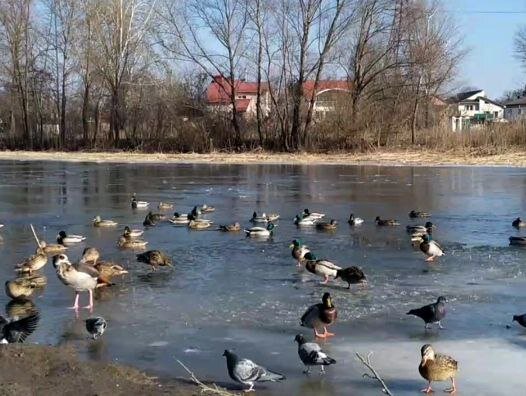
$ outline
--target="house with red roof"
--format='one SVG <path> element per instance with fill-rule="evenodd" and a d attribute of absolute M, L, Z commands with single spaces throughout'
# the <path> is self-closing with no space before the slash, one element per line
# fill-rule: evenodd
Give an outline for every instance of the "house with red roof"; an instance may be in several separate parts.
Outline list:
<path fill-rule="evenodd" d="M 337 103 L 351 91 L 352 84 L 346 80 L 325 80 L 319 81 L 315 89 L 314 81 L 309 80 L 304 83 L 303 90 L 305 101 L 309 102 L 313 96 L 315 97 L 314 112 L 317 116 L 323 116 L 330 112 L 335 111 Z M 210 109 L 220 111 L 231 111 L 231 85 L 226 77 L 220 76 L 215 76 L 207 88 L 206 98 Z M 234 86 L 236 98 L 236 108 L 238 113 L 246 118 L 252 118 L 256 116 L 257 82 L 248 82 L 244 80 L 236 80 Z M 261 88 L 261 105 L 264 116 L 268 115 L 270 111 L 271 105 L 270 95 L 267 83 L 262 83 Z"/>
<path fill-rule="evenodd" d="M 206 98 L 210 109 L 217 111 L 231 111 L 231 98 L 232 86 L 226 78 L 222 76 L 215 76 L 207 88 Z M 255 117 L 256 113 L 256 105 L 258 88 L 256 82 L 247 82 L 243 80 L 235 80 L 234 86 L 234 90 L 236 97 L 236 107 L 237 113 L 247 118 Z M 270 95 L 268 91 L 268 85 L 265 83 L 261 83 L 261 107 L 264 117 L 270 112 Z"/>

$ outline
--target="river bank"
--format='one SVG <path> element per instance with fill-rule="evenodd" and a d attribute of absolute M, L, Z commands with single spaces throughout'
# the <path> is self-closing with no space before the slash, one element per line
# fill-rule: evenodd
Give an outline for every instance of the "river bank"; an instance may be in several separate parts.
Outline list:
<path fill-rule="evenodd" d="M 132 368 L 120 365 L 81 361 L 73 348 L 32 345 L 12 345 L 0 347 L 0 395 L 18 396 L 37 395 L 103 395 L 163 395 L 190 396 L 198 393 L 196 387 L 181 383 L 165 383 Z"/>
<path fill-rule="evenodd" d="M 185 164 L 196 163 L 229 164 L 287 164 L 310 165 L 371 165 L 404 166 L 495 166 L 526 167 L 526 151 L 511 151 L 505 154 L 485 154 L 456 151 L 444 151 L 416 150 L 385 151 L 379 151 L 364 153 L 332 153 L 322 154 L 302 153 L 298 154 L 284 153 L 275 153 L 258 151 L 241 153 L 231 153 L 217 152 L 204 154 L 190 153 L 150 153 L 128 152 L 58 152 L 46 151 L 42 152 L 24 151 L 0 151 L 0 160 L 89 162 L 104 163 L 180 163 Z"/>

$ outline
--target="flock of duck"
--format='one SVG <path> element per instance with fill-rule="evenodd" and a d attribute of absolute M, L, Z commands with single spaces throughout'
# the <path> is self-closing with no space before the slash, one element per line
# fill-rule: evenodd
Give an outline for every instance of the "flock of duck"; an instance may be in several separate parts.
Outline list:
<path fill-rule="evenodd" d="M 57 244 L 49 244 L 39 238 L 31 226 L 37 245 L 36 253 L 16 266 L 17 278 L 5 282 L 6 295 L 15 301 L 25 301 L 31 298 L 33 292 L 47 284 L 47 278 L 38 272 L 47 264 L 50 255 L 58 279 L 75 292 L 75 300 L 71 309 L 78 313 L 80 292 L 89 293 L 89 303 L 84 307 L 92 312 L 94 307 L 93 291 L 97 288 L 111 286 L 115 278 L 128 273 L 126 269 L 114 262 L 101 260 L 99 251 L 93 247 L 86 247 L 77 262 L 71 262 L 66 253 L 68 247 L 86 240 L 83 235 L 71 235 L 62 230 L 57 236 Z M 298 266 L 322 278 L 325 285 L 332 280 L 341 279 L 350 288 L 352 284 L 367 286 L 367 278 L 361 268 L 354 266 L 343 268 L 326 259 L 320 259 L 298 239 L 291 242 L 292 255 Z M 422 345 L 419 372 L 429 383 L 422 392 L 432 393 L 431 382 L 451 380 L 451 388 L 444 390 L 453 394 L 456 390 L 455 379 L 458 369 L 458 363 L 449 356 L 437 353 L 430 344 Z M 259 365 L 248 359 L 239 358 L 233 351 L 224 350 L 228 373 L 233 380 L 247 387 L 246 391 L 252 391 L 256 382 L 285 380 L 285 376 Z M 116 243 L 122 249 L 141 250 L 136 256 L 137 261 L 148 264 L 154 272 L 160 267 L 172 267 L 171 257 L 159 250 L 146 250 L 148 242 L 143 239 L 144 230 L 125 226 Z M 301 326 L 312 329 L 316 340 L 335 336 L 327 329 L 337 320 L 338 312 L 330 293 L 325 292 L 320 302 L 309 307 L 301 317 Z M 213 229 L 213 222 L 203 216 L 216 210 L 207 204 L 194 207 L 190 213 L 182 214 L 175 212 L 172 217 L 162 213 L 148 212 L 143 221 L 144 227 L 153 227 L 163 221 L 195 230 Z M 0 344 L 22 342 L 36 329 L 40 314 L 34 312 L 24 317 L 0 318 Z M 302 334 L 296 334 L 295 341 L 298 345 L 298 355 L 305 368 L 304 374 L 309 374 L 311 366 L 319 366 L 323 375 L 326 366 L 334 365 L 337 361 L 326 354 L 316 341 L 310 341 Z M 434 226 L 433 222 L 427 221 L 421 225 L 407 225 L 406 230 L 414 247 L 418 247 L 427 257 L 426 261 L 432 261 L 444 255 L 443 249 L 432 237 Z M 278 213 L 267 214 L 254 212 L 249 221 L 254 225 L 243 230 L 248 238 L 270 238 L 275 231 L 280 217 Z M 426 330 L 432 323 L 442 328 L 441 320 L 445 318 L 447 298 L 440 296 L 435 303 L 411 310 L 406 314 L 417 316 L 424 321 Z M 325 214 L 304 210 L 293 219 L 297 227 L 314 227 L 319 230 L 330 232 L 338 228 L 337 220 L 324 221 Z M 103 317 L 91 317 L 85 321 L 86 329 L 93 339 L 102 336 L 108 324 Z M 97 216 L 93 220 L 93 227 L 110 228 L 119 227 L 117 222 Z M 231 224 L 220 225 L 214 229 L 222 232 L 241 232 L 241 224 L 236 222 Z M 379 227 L 395 227 L 401 224 L 396 220 L 376 217 L 375 224 Z M 134 193 L 131 200 L 132 209 L 149 209 L 150 203 L 138 200 Z M 414 210 L 409 213 L 410 219 L 427 219 L 431 214 Z M 349 226 L 358 227 L 365 221 L 351 213 L 348 220 Z M 526 327 L 526 314 L 513 316 L 513 320 Z M 510 244 L 526 244 L 526 238 L 510 237 Z M 173 210 L 173 205 L 161 202 L 158 206 L 160 211 Z M 511 224 L 515 227 L 526 227 L 526 223 L 518 218 Z"/>

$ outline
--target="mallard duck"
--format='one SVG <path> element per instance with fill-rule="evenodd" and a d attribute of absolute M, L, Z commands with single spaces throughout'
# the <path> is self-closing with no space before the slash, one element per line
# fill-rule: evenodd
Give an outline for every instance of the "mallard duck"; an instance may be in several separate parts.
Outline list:
<path fill-rule="evenodd" d="M 147 241 L 136 239 L 128 239 L 122 236 L 118 239 L 118 243 L 117 243 L 120 248 L 127 249 L 144 249 L 148 243 Z"/>
<path fill-rule="evenodd" d="M 23 343 L 27 337 L 37 328 L 40 317 L 38 312 L 35 312 L 26 317 L 20 319 L 18 318 L 5 318 L 0 315 L 0 344 Z"/>
<path fill-rule="evenodd" d="M 65 231 L 60 231 L 57 237 L 57 241 L 58 243 L 63 245 L 79 243 L 85 240 L 87 238 L 86 237 L 79 235 L 68 234 L 67 235 Z"/>
<path fill-rule="evenodd" d="M 6 313 L 10 318 L 19 317 L 25 317 L 39 312 L 37 309 L 35 304 L 29 299 L 22 300 L 13 300 L 9 301 L 6 305 Z"/>
<path fill-rule="evenodd" d="M 451 388 L 445 390 L 445 392 L 452 393 L 456 393 L 455 377 L 458 370 L 458 362 L 449 356 L 435 353 L 430 343 L 422 346 L 421 351 L 421 362 L 419 366 L 419 372 L 422 377 L 428 381 L 428 386 L 421 392 L 428 393 L 434 392 L 433 391 L 430 384 L 434 381 L 442 381 L 451 380 L 452 386 Z"/>
<path fill-rule="evenodd" d="M 290 246 L 288 247 L 292 249 L 292 256 L 297 262 L 298 267 L 301 266 L 301 262 L 303 261 L 305 255 L 310 252 L 310 251 L 307 246 L 302 244 L 300 240 L 293 240 Z"/>
<path fill-rule="evenodd" d="M 25 278 L 18 278 L 13 280 L 5 282 L 5 289 L 6 295 L 10 298 L 14 300 L 25 300 L 30 298 L 36 288 L 36 284 L 32 282 Z"/>
<path fill-rule="evenodd" d="M 362 218 L 357 217 L 356 218 L 352 212 L 349 217 L 348 223 L 352 226 L 360 225 L 365 222 L 364 221 Z"/>
<path fill-rule="evenodd" d="M 438 243 L 431 239 L 431 234 L 426 234 L 422 236 L 422 241 L 420 244 L 420 250 L 428 256 L 427 261 L 434 261 L 435 257 L 440 257 L 444 255 L 444 253 L 442 249 Z"/>
<path fill-rule="evenodd" d="M 190 221 L 188 214 L 180 214 L 177 212 L 175 212 L 172 218 L 169 219 L 170 222 L 177 225 L 187 225 Z"/>
<path fill-rule="evenodd" d="M 295 335 L 295 341 L 298 345 L 298 354 L 301 360 L 306 368 L 303 372 L 305 374 L 309 374 L 311 366 L 320 366 L 321 370 L 320 374 L 325 374 L 324 366 L 335 364 L 336 360 L 328 356 L 321 348 L 317 343 L 313 342 L 308 342 L 302 334 Z"/>
<path fill-rule="evenodd" d="M 192 220 L 188 223 L 188 227 L 191 229 L 197 230 L 201 230 L 210 228 L 213 223 L 210 221 L 196 220 Z"/>
<path fill-rule="evenodd" d="M 26 274 L 28 273 L 20 275 L 19 276 L 16 280 L 21 280 L 22 282 L 26 282 L 30 283 L 36 288 L 44 288 L 47 284 L 47 277 L 43 275 L 38 273 L 32 274 Z"/>
<path fill-rule="evenodd" d="M 376 225 L 379 226 L 399 226 L 400 224 L 397 220 L 391 219 L 381 219 L 378 215 L 375 220 Z"/>
<path fill-rule="evenodd" d="M 110 220 L 104 219 L 106 220 L 101 219 L 101 217 L 97 215 L 93 220 L 93 225 L 96 227 L 114 227 L 118 225 L 118 223 L 112 220 Z"/>
<path fill-rule="evenodd" d="M 144 234 L 144 230 L 138 229 L 132 229 L 128 226 L 125 226 L 124 230 L 123 235 L 126 239 L 133 239 L 138 238 Z"/>
<path fill-rule="evenodd" d="M 248 359 L 240 359 L 236 354 L 229 350 L 225 350 L 223 354 L 226 358 L 227 368 L 230 378 L 239 383 L 250 387 L 243 391 L 246 393 L 254 391 L 255 382 L 264 382 L 268 381 L 273 382 L 284 380 L 285 376 L 276 372 L 274 372 L 259 365 Z"/>
<path fill-rule="evenodd" d="M 160 202 L 158 206 L 158 209 L 161 210 L 169 210 L 173 209 L 174 205 L 169 203 Z"/>
<path fill-rule="evenodd" d="M 309 252 L 304 255 L 305 265 L 306 269 L 310 272 L 324 278 L 323 284 L 327 284 L 329 280 L 329 277 L 336 277 L 337 273 L 337 270 L 341 270 L 342 268 L 327 260 L 323 259 L 317 259 L 315 255 L 311 252 Z"/>
<path fill-rule="evenodd" d="M 158 250 L 152 250 L 136 255 L 137 261 L 151 265 L 153 272 L 160 266 L 166 266 L 171 267 L 172 265 L 171 259 L 164 253 Z"/>
<path fill-rule="evenodd" d="M 264 213 L 262 213 L 259 217 L 256 211 L 254 211 L 251 219 L 249 220 L 253 223 L 265 223 L 269 222 L 268 216 Z"/>
<path fill-rule="evenodd" d="M 156 221 L 153 216 L 152 212 L 149 212 L 146 216 L 143 222 L 143 226 L 147 227 L 151 227 L 156 225 Z"/>
<path fill-rule="evenodd" d="M 219 226 L 219 230 L 225 232 L 237 232 L 241 230 L 241 227 L 239 223 L 237 222 L 234 223 L 229 225 L 221 225 Z"/>
<path fill-rule="evenodd" d="M 215 207 L 211 206 L 206 205 L 208 204 L 204 204 L 199 207 L 201 208 L 199 208 L 202 213 L 210 213 L 215 211 Z"/>
<path fill-rule="evenodd" d="M 138 201 L 136 197 L 136 195 L 135 193 L 132 195 L 131 204 L 132 209 L 143 209 L 148 207 L 149 205 L 149 203 L 145 201 Z"/>
<path fill-rule="evenodd" d="M 272 222 L 269 222 L 266 228 L 262 227 L 252 227 L 248 229 L 245 229 L 244 231 L 247 237 L 258 238 L 267 238 L 272 236 L 274 232 L 275 226 Z"/>
<path fill-rule="evenodd" d="M 316 223 L 315 227 L 316 227 L 317 230 L 326 231 L 333 231 L 337 229 L 338 222 L 334 219 L 331 219 L 330 222 L 326 222 Z"/>
<path fill-rule="evenodd" d="M 517 321 L 521 326 L 526 327 L 526 314 L 521 314 L 523 315 L 514 315 L 513 317 L 513 321 Z"/>
<path fill-rule="evenodd" d="M 99 274 L 99 280 L 101 280 L 104 285 L 111 285 L 112 277 L 123 275 L 129 273 L 123 267 L 115 263 L 106 261 L 99 261 L 100 256 L 100 252 L 95 248 L 91 247 L 84 249 L 82 257 L 80 263 L 93 267 Z"/>
<path fill-rule="evenodd" d="M 101 317 L 97 317 L 93 318 L 89 318 L 85 320 L 85 325 L 87 332 L 91 335 L 94 340 L 100 337 L 104 334 L 105 330 L 107 327 L 107 323 L 105 319 Z"/>
<path fill-rule="evenodd" d="M 519 246 L 526 246 L 526 237 L 518 237 L 513 236 L 509 237 L 509 243 L 510 245 Z"/>
<path fill-rule="evenodd" d="M 202 212 L 200 207 L 196 206 L 194 206 L 190 213 L 187 216 L 189 221 L 190 220 L 195 220 L 199 218 L 201 216 Z"/>
<path fill-rule="evenodd" d="M 160 213 L 151 213 L 150 211 L 150 215 L 153 220 L 153 221 L 157 222 L 164 221 L 168 219 L 167 215 Z"/>
<path fill-rule="evenodd" d="M 320 219 L 326 216 L 322 213 L 310 212 L 308 208 L 305 208 L 302 214 L 302 217 L 305 218 L 311 218 Z"/>
<path fill-rule="evenodd" d="M 446 306 L 447 300 L 444 296 L 440 296 L 435 303 L 429 304 L 417 309 L 413 309 L 408 312 L 407 311 L 407 315 L 413 315 L 421 318 L 425 323 L 425 328 L 428 329 L 430 324 L 438 323 L 439 328 L 443 328 L 441 324 L 441 320 L 446 316 Z"/>
<path fill-rule="evenodd" d="M 428 213 L 423 211 L 419 211 L 411 210 L 409 213 L 409 217 L 412 218 L 426 218 L 432 216 Z"/>
<path fill-rule="evenodd" d="M 526 227 L 526 222 L 522 221 L 523 220 L 519 217 L 518 217 L 512 222 L 512 226 L 517 228 Z"/>
<path fill-rule="evenodd" d="M 93 290 L 97 287 L 98 281 L 98 277 L 89 274 L 85 272 L 79 271 L 71 264 L 67 256 L 63 254 L 53 256 L 53 265 L 55 268 L 59 280 L 66 285 L 74 289 L 76 296 L 74 305 L 70 308 L 77 310 L 79 308 L 78 304 L 80 292 L 87 291 L 89 292 L 89 305 L 84 307 L 85 308 L 92 310 L 94 305 L 93 302 Z"/>
<path fill-rule="evenodd" d="M 415 233 L 419 233 L 423 235 L 427 233 L 434 228 L 434 227 L 433 223 L 428 221 L 424 224 L 426 225 L 407 225 L 406 227 L 406 231 L 414 235 Z"/>
<path fill-rule="evenodd" d="M 34 271 L 36 271 L 42 268 L 47 264 L 48 258 L 46 254 L 43 249 L 40 247 L 36 249 L 35 254 L 31 256 L 23 262 L 16 265 L 15 270 L 19 273 L 27 273 L 31 274 Z"/>
<path fill-rule="evenodd" d="M 59 254 L 64 252 L 68 249 L 66 246 L 59 244 L 48 244 L 44 241 L 40 241 L 40 246 L 43 251 L 48 255 L 54 255 Z"/>
<path fill-rule="evenodd" d="M 327 331 L 327 326 L 329 326 L 335 322 L 337 318 L 337 310 L 332 301 L 331 294 L 327 292 L 323 294 L 322 303 L 320 303 L 310 306 L 301 318 L 301 326 L 313 329 L 316 337 L 323 338 L 335 335 Z M 319 328 L 324 328 L 324 333 L 318 333 Z"/>
<path fill-rule="evenodd" d="M 337 270 L 336 273 L 335 279 L 339 278 L 348 283 L 348 290 L 351 284 L 363 284 L 367 283 L 366 277 L 363 271 L 359 268 L 355 266 L 351 266 L 343 269 Z"/>
<path fill-rule="evenodd" d="M 318 218 L 314 218 L 310 217 L 302 218 L 298 215 L 297 214 L 294 220 L 294 224 L 299 227 L 311 227 L 315 226 L 317 221 L 318 221 Z"/>

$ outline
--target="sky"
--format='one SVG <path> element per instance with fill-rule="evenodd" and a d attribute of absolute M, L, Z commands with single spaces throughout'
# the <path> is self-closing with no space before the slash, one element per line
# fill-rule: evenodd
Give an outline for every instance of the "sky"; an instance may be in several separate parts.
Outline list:
<path fill-rule="evenodd" d="M 455 20 L 463 37 L 464 45 L 470 50 L 460 68 L 457 87 L 469 86 L 485 90 L 489 98 L 499 99 L 505 91 L 523 86 L 526 82 L 526 71 L 514 57 L 513 44 L 514 35 L 521 26 L 526 24 L 526 0 L 442 0 L 443 7 Z"/>

